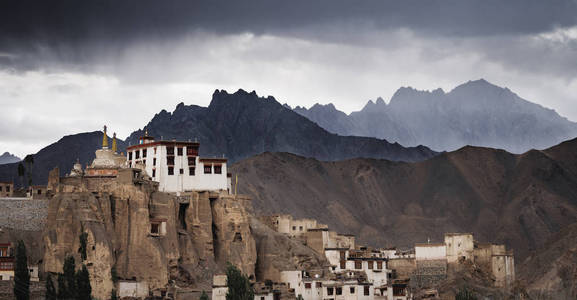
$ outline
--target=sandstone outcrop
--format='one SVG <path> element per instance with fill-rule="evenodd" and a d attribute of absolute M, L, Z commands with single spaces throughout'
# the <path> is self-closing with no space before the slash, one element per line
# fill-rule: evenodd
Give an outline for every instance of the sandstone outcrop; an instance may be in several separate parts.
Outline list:
<path fill-rule="evenodd" d="M 88 236 L 86 264 L 90 273 L 94 298 L 107 299 L 115 285 L 112 279 L 113 267 L 120 280 L 146 282 L 150 291 L 170 291 L 175 287 L 206 285 L 205 281 L 212 277 L 205 274 L 223 270 L 227 261 L 235 264 L 244 272 L 254 277 L 254 270 L 256 262 L 256 248 L 249 224 L 250 198 L 229 195 L 225 192 L 188 192 L 179 196 L 156 191 L 157 183 L 147 180 L 132 169 L 121 169 L 117 178 L 65 177 L 56 182 L 52 179 L 50 188 L 54 195 L 50 201 L 47 225 L 44 234 L 44 267 L 47 272 L 61 272 L 65 256 L 73 255 L 77 263 L 81 261 L 79 250 L 81 233 L 86 232 Z"/>

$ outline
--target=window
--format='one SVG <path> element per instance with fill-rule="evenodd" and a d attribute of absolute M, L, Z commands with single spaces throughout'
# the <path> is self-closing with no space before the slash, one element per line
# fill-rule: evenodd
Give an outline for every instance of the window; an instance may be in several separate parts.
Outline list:
<path fill-rule="evenodd" d="M 305 289 L 311 289 L 311 283 L 307 282 L 306 284 L 305 282 Z"/>
<path fill-rule="evenodd" d="M 212 165 L 210 164 L 205 164 L 204 167 L 204 173 L 207 174 L 211 174 L 212 172 Z"/>
<path fill-rule="evenodd" d="M 193 147 L 187 147 L 187 155 L 190 156 L 198 156 L 198 149 L 197 149 Z"/>
<path fill-rule="evenodd" d="M 42 190 L 38 189 L 37 192 L 38 195 L 41 195 L 42 194 Z"/>
<path fill-rule="evenodd" d="M 184 174 L 184 169 L 182 168 L 180 168 L 179 172 L 180 174 Z"/>
<path fill-rule="evenodd" d="M 169 156 L 168 158 L 167 156 L 167 165 L 174 165 L 174 158 L 173 156 Z"/>
<path fill-rule="evenodd" d="M 152 177 L 156 177 L 156 169 L 153 169 L 152 172 Z"/>
<path fill-rule="evenodd" d="M 151 223 L 151 229 L 150 233 L 153 234 L 158 235 L 160 232 L 160 224 L 156 223 Z"/>
<path fill-rule="evenodd" d="M 367 262 L 368 266 L 368 269 L 373 269 L 373 261 L 369 261 Z"/>
<path fill-rule="evenodd" d="M 174 167 L 168 167 L 168 175 L 174 175 Z"/>
<path fill-rule="evenodd" d="M 0 186 L 0 193 L 2 190 L 2 186 Z"/>
<path fill-rule="evenodd" d="M 346 262 L 343 258 L 341 261 L 340 259 L 340 269 L 346 269 Z"/>
<path fill-rule="evenodd" d="M 292 226 L 292 230 L 295 231 L 296 231 L 296 226 Z"/>
<path fill-rule="evenodd" d="M 8 254 L 8 247 L 3 247 L 1 248 L 0 249 L 0 257 L 6 257 L 10 256 Z"/>
<path fill-rule="evenodd" d="M 143 149 L 142 151 L 143 153 L 143 157 L 147 157 L 147 149 Z"/>
<path fill-rule="evenodd" d="M 355 292 L 355 287 L 350 287 L 350 294 L 354 294 Z"/>
<path fill-rule="evenodd" d="M 316 288 L 321 288 L 322 286 L 322 282 L 316 282 Z"/>
<path fill-rule="evenodd" d="M 157 148 L 155 147 L 152 149 L 154 150 L 154 154 L 158 153 L 157 152 Z"/>
<path fill-rule="evenodd" d="M 303 231 L 303 226 L 299 226 L 299 231 Z"/>
<path fill-rule="evenodd" d="M 195 166 L 196 164 L 196 158 L 194 157 L 188 157 L 188 165 L 191 166 Z"/>
<path fill-rule="evenodd" d="M 183 154 L 183 149 L 182 147 L 178 147 L 177 150 L 177 154 L 178 156 L 182 156 Z"/>
<path fill-rule="evenodd" d="M 362 261 L 355 261 L 355 269 L 362 269 Z"/>
<path fill-rule="evenodd" d="M 156 158 L 153 158 L 153 165 L 156 166 Z"/>
<path fill-rule="evenodd" d="M 195 174 L 195 167 L 189 167 L 189 174 L 190 176 L 194 176 Z"/>
<path fill-rule="evenodd" d="M 382 261 L 377 261 L 377 269 L 382 269 Z"/>
<path fill-rule="evenodd" d="M 174 155 L 174 147 L 167 147 L 167 155 Z"/>
<path fill-rule="evenodd" d="M 336 295 L 342 295 L 342 287 L 336 287 Z"/>
<path fill-rule="evenodd" d="M 128 160 L 132 160 L 132 152 L 128 152 Z"/>
<path fill-rule="evenodd" d="M 333 295 L 334 291 L 333 288 L 327 288 L 327 295 Z"/>
<path fill-rule="evenodd" d="M 135 153 L 135 159 L 139 159 L 140 157 L 140 150 L 136 150 Z"/>
<path fill-rule="evenodd" d="M 13 270 L 13 263 L 11 262 L 1 262 L 0 265 L 0 270 Z"/>
<path fill-rule="evenodd" d="M 370 294 L 370 287 L 368 286 L 364 286 L 364 294 L 365 296 L 369 296 Z"/>
<path fill-rule="evenodd" d="M 214 173 L 217 174 L 222 174 L 222 166 L 220 165 L 215 165 L 214 168 Z"/>

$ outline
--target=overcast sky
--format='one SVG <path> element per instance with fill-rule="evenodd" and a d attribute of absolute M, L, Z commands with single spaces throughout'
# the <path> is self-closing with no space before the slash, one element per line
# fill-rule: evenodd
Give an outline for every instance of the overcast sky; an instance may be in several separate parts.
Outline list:
<path fill-rule="evenodd" d="M 68 134 L 98 130 L 105 124 L 124 138 L 137 128 L 141 128 L 161 109 L 172 111 L 179 102 L 207 106 L 214 89 L 225 89 L 232 93 L 240 88 L 265 96 L 273 95 L 279 102 L 309 107 L 316 103 L 332 103 L 345 112 L 359 110 L 369 100 L 380 96 L 388 101 L 398 87 L 407 86 L 428 90 L 440 87 L 447 91 L 466 81 L 483 78 L 497 85 L 509 88 L 522 97 L 553 109 L 572 120 L 577 122 L 577 1 L 495 1 L 491 0 L 355 1 L 334 0 L 314 1 L 163 1 L 143 0 L 121 1 L 36 1 L 16 0 L 0 2 L 0 153 L 8 151 L 21 156 L 32 153 Z"/>

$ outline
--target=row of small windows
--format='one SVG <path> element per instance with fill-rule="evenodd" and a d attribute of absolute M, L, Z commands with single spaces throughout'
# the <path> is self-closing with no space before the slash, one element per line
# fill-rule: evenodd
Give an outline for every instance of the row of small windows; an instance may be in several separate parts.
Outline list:
<path fill-rule="evenodd" d="M 217 165 L 205 164 L 204 167 L 204 174 L 222 174 L 222 167 L 221 165 Z M 193 166 L 188 168 L 188 175 L 192 176 L 196 175 L 195 174 L 196 167 Z M 174 175 L 175 170 L 174 166 L 168 166 L 168 175 Z M 156 177 L 156 169 L 152 169 L 152 177 Z M 181 168 L 179 170 L 179 174 L 184 174 L 184 170 L 185 169 Z M 155 158 L 152 165 L 156 165 L 156 159 Z M 146 159 L 142 162 L 146 165 Z M 39 193 L 40 195 L 40 190 Z"/>
<path fill-rule="evenodd" d="M 362 261 L 357 261 L 359 260 L 355 261 L 355 269 L 362 269 Z M 376 261 L 376 269 L 381 269 L 383 268 L 383 264 L 382 261 Z M 368 269 L 373 269 L 374 267 L 374 262 L 372 261 L 367 261 Z"/>
<path fill-rule="evenodd" d="M 137 150 L 132 152 L 128 152 L 128 160 L 132 160 L 133 156 L 133 152 L 134 154 L 134 158 L 139 160 L 141 151 Z M 187 148 L 187 156 L 198 156 L 198 150 L 194 148 Z M 167 147 L 167 156 L 174 156 L 174 152 L 175 148 L 173 147 Z M 184 151 L 183 147 L 177 147 L 177 156 L 183 156 Z M 147 157 L 147 149 L 142 149 L 142 157 L 145 158 Z M 155 155 L 157 152 L 157 148 L 155 147 L 153 149 Z"/>
<path fill-rule="evenodd" d="M 196 166 L 196 159 L 192 158 L 189 158 L 188 163 L 189 166 Z M 174 157 L 167 157 L 167 165 L 174 165 Z M 153 166 L 156 166 L 157 162 L 157 158 L 153 158 Z M 145 159 L 141 161 L 143 162 L 142 163 L 146 165 L 146 159 Z M 0 190 L 1 192 L 1 188 Z"/>
<path fill-rule="evenodd" d="M 342 295 L 343 289 L 342 291 L 342 287 L 334 287 L 336 288 L 331 287 L 327 287 L 327 295 L 332 296 L 333 294 L 338 295 Z M 365 296 L 369 296 L 370 294 L 370 287 L 368 286 L 364 286 L 364 291 L 363 291 Z M 355 294 L 355 287 L 350 287 L 349 290 L 350 294 Z M 305 283 L 305 288 L 311 288 L 310 283 Z M 317 287 L 319 287 L 318 284 Z"/>
<path fill-rule="evenodd" d="M 6 192 L 10 192 L 10 186 L 5 186 L 5 190 Z M 3 186 L 0 186 L 0 192 L 4 191 L 3 190 Z"/>
<path fill-rule="evenodd" d="M 214 169 L 214 174 L 222 174 L 222 166 L 220 165 L 214 165 L 213 169 L 213 165 L 208 164 L 204 164 L 204 174 L 212 174 Z M 168 169 L 168 175 L 174 175 L 175 170 L 173 166 L 169 166 Z M 188 175 L 194 176 L 195 174 L 195 167 L 190 167 L 188 168 L 189 172 Z M 179 170 L 179 174 L 184 174 L 184 170 L 185 169 L 181 168 Z M 153 176 L 151 177 L 155 177 L 155 169 L 153 169 Z"/>

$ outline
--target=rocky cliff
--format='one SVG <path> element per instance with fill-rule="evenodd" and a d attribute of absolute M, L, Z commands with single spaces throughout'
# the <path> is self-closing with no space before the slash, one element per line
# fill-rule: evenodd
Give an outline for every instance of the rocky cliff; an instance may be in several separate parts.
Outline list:
<path fill-rule="evenodd" d="M 106 299 L 113 287 L 111 271 L 115 268 L 119 279 L 146 282 L 151 291 L 169 290 L 176 285 L 180 287 L 208 287 L 210 283 L 212 273 L 222 271 L 227 261 L 236 264 L 244 273 L 254 277 L 256 258 L 256 245 L 249 226 L 250 199 L 212 192 L 193 192 L 180 196 L 157 192 L 154 182 L 129 178 L 125 183 L 121 179 L 73 178 L 63 178 L 59 184 L 50 186 L 54 194 L 50 202 L 47 225 L 44 234 L 44 267 L 46 272 L 61 272 L 65 257 L 72 254 L 79 263 L 80 234 L 85 231 L 88 235 L 87 259 L 85 263 L 90 271 L 94 297 Z"/>

